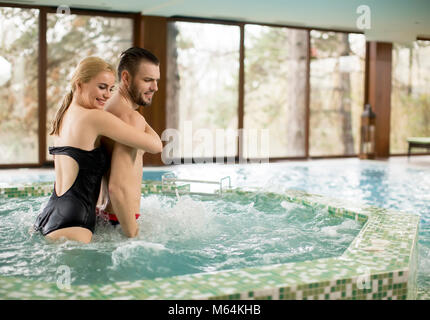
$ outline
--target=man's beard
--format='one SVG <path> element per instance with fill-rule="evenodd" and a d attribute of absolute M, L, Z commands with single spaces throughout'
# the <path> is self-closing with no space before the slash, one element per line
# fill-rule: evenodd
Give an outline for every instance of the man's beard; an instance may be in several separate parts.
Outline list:
<path fill-rule="evenodd" d="M 150 106 L 152 102 L 152 100 L 148 102 L 147 102 L 143 99 L 142 95 L 138 90 L 136 86 L 135 86 L 133 82 L 132 84 L 128 90 L 129 95 L 133 102 L 139 106 Z"/>

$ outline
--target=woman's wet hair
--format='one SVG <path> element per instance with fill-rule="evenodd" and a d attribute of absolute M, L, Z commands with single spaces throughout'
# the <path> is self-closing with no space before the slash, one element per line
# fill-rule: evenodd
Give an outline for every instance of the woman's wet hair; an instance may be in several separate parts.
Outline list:
<path fill-rule="evenodd" d="M 132 47 L 121 53 L 120 60 L 118 67 L 118 78 L 121 82 L 121 75 L 122 71 L 127 70 L 133 78 L 135 76 L 137 69 L 139 65 L 142 61 L 146 61 L 154 64 L 158 66 L 160 63 L 158 58 L 154 54 L 147 50 L 139 47 Z"/>
<path fill-rule="evenodd" d="M 110 64 L 101 58 L 91 56 L 93 57 L 87 57 L 81 60 L 73 74 L 71 81 L 71 89 L 64 97 L 61 105 L 57 112 L 53 122 L 52 123 L 52 129 L 49 135 L 58 135 L 60 130 L 61 122 L 64 115 L 71 103 L 78 83 L 87 83 L 101 72 L 105 71 L 110 72 L 115 76 L 115 68 Z"/>

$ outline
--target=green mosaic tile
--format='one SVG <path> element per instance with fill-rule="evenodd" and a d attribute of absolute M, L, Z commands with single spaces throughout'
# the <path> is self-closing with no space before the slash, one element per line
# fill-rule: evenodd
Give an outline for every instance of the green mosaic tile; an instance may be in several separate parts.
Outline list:
<path fill-rule="evenodd" d="M 332 199 L 295 190 L 289 190 L 283 195 L 267 192 L 267 196 L 300 204 L 315 210 L 319 208 L 325 210 L 330 214 L 358 221 L 363 224 L 362 229 L 345 252 L 339 257 L 276 265 L 216 272 L 208 274 L 197 274 L 151 280 L 115 283 L 108 286 L 73 286 L 70 291 L 60 291 L 55 284 L 33 282 L 14 278 L 0 277 L 0 299 L 183 299 L 337 299 L 387 299 L 391 300 L 423 298 L 430 296 L 428 292 L 416 289 L 417 244 L 419 217 L 411 214 L 356 204 L 337 199 Z M 0 188 L 0 196 L 12 197 L 49 195 L 52 191 L 52 183 L 21 187 Z M 141 184 L 143 194 L 163 192 L 161 183 L 152 181 Z M 170 185 L 167 192 L 189 192 L 189 185 Z M 237 189 L 227 189 L 223 192 L 247 196 L 254 192 Z"/>

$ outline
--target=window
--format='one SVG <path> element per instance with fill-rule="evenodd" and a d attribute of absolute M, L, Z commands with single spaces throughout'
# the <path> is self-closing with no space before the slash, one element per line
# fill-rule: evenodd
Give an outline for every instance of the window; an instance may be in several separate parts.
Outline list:
<path fill-rule="evenodd" d="M 245 86 L 244 129 L 269 129 L 270 157 L 305 157 L 306 97 L 308 31 L 285 28 L 269 27 L 254 25 L 245 25 Z M 250 157 L 258 157 L 258 155 L 249 154 Z"/>
<path fill-rule="evenodd" d="M 99 16 L 55 14 L 48 14 L 47 21 L 47 53 L 48 57 L 47 76 L 47 146 L 52 146 L 53 142 L 52 138 L 49 134 L 52 122 L 64 96 L 70 88 L 70 81 L 72 74 L 81 59 L 88 56 L 97 56 L 104 59 L 116 67 L 119 61 L 120 53 L 133 45 L 132 32 L 133 20 L 128 18 L 116 18 Z M 47 159 L 52 159 L 47 150 Z"/>
<path fill-rule="evenodd" d="M 0 130 L 0 164 L 23 163 L 39 163 L 38 149 L 38 49 L 39 11 L 34 9 L 27 9 L 0 7 Z"/>
<path fill-rule="evenodd" d="M 172 157 L 179 158 L 206 158 L 230 156 L 236 156 L 237 143 L 234 137 L 238 125 L 238 91 L 240 32 L 239 27 L 235 26 L 202 23 L 172 22 L 169 26 L 168 53 L 168 77 L 167 128 L 177 129 L 180 133 L 179 152 Z"/>
<path fill-rule="evenodd" d="M 364 87 L 365 35 L 330 32 L 311 30 L 310 96 L 310 125 L 309 152 L 310 156 L 351 155 L 358 154 L 359 144 L 360 117 L 363 109 Z"/>
<path fill-rule="evenodd" d="M 416 41 L 409 45 L 393 44 L 392 69 L 391 115 L 390 146 L 390 153 L 407 153 L 408 149 L 408 144 L 406 139 L 409 137 L 426 137 L 430 136 L 430 41 Z"/>

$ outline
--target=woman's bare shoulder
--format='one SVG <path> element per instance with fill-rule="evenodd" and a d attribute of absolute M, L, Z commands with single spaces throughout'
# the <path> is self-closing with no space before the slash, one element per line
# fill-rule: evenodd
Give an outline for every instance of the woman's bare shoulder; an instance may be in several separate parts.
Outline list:
<path fill-rule="evenodd" d="M 99 119 L 105 117 L 108 113 L 108 112 L 102 109 L 87 109 L 83 115 L 83 119 L 85 119 L 88 121 L 98 120 Z"/>

